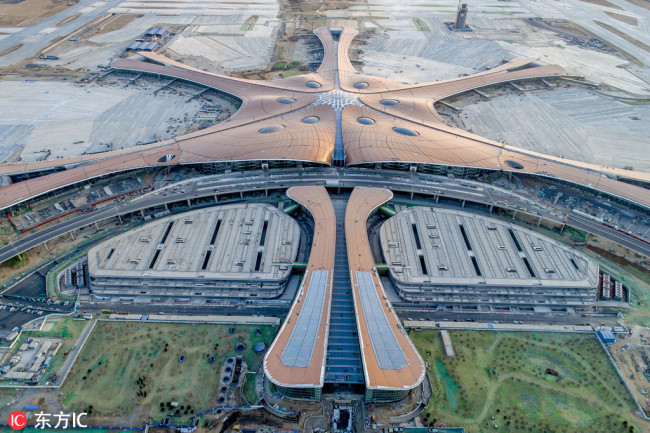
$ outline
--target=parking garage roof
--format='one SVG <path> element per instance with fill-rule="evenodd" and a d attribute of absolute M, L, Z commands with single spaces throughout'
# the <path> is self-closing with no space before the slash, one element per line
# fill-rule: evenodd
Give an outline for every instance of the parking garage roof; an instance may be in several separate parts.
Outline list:
<path fill-rule="evenodd" d="M 296 298 L 286 319 L 265 357 L 263 365 L 266 375 L 277 385 L 287 387 L 322 387 L 324 382 L 325 363 L 331 302 L 335 247 L 336 221 L 333 205 L 325 188 L 321 186 L 294 187 L 287 190 L 287 195 L 305 207 L 314 219 L 314 234 L 312 242 L 311 251 L 304 278 Z"/>
<path fill-rule="evenodd" d="M 404 390 L 411 389 L 420 384 L 425 374 L 424 363 L 397 317 L 385 294 L 382 284 L 377 274 L 367 234 L 366 223 L 371 212 L 391 198 L 392 194 L 389 190 L 378 188 L 356 187 L 352 193 L 346 209 L 345 229 L 352 289 L 364 370 L 367 388 L 389 390 Z"/>
<path fill-rule="evenodd" d="M 89 273 L 95 277 L 157 278 L 227 280 L 281 281 L 287 278 L 290 273 L 298 251 L 300 232 L 298 225 L 292 218 L 272 206 L 261 204 L 239 204 L 214 207 L 163 218 L 108 240 L 90 250 L 88 254 Z"/>
<path fill-rule="evenodd" d="M 575 250 L 554 240 L 513 224 L 496 219 L 456 210 L 425 207 L 413 207 L 400 212 L 384 223 L 380 231 L 381 247 L 392 277 L 404 283 L 453 286 L 475 285 L 505 287 L 536 287 L 595 288 L 598 282 L 598 265 L 594 260 Z"/>

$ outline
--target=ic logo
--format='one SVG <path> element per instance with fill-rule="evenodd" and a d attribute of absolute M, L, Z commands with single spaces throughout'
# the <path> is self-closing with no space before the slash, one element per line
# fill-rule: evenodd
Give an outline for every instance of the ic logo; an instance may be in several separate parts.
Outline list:
<path fill-rule="evenodd" d="M 15 411 L 9 415 L 9 423 L 10 427 L 14 430 L 19 430 L 23 429 L 26 425 L 26 420 L 27 420 L 26 416 L 23 412 L 17 411 Z"/>

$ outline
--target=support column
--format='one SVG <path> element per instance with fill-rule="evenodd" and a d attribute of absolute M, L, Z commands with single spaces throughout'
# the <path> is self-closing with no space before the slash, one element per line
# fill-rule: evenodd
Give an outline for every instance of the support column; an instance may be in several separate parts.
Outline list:
<path fill-rule="evenodd" d="M 188 208 L 191 208 L 191 203 L 190 199 L 187 199 L 187 202 Z"/>
<path fill-rule="evenodd" d="M 537 227 L 539 227 L 541 225 L 542 219 L 540 216 L 537 222 Z"/>
<path fill-rule="evenodd" d="M 119 213 L 117 216 L 119 220 L 119 224 L 122 225 L 123 223 L 121 217 L 121 216 Z"/>
<path fill-rule="evenodd" d="M 240 198 L 243 199 L 243 191 L 240 191 Z"/>
<path fill-rule="evenodd" d="M 517 210 L 514 210 L 514 212 L 512 217 L 513 221 L 515 219 L 517 214 Z"/>
<path fill-rule="evenodd" d="M 46 251 L 49 251 L 49 249 L 47 245 L 47 242 L 43 242 L 44 248 L 45 246 Z"/>
<path fill-rule="evenodd" d="M 491 203 L 489 206 L 489 213 L 492 213 L 493 211 L 493 207 L 494 207 Z"/>
<path fill-rule="evenodd" d="M 71 237 L 72 241 L 75 241 L 75 238 L 72 231 L 69 232 L 69 233 Z"/>
<path fill-rule="evenodd" d="M 216 204 L 219 200 L 218 199 L 218 198 L 217 194 L 214 194 L 214 199 Z"/>
<path fill-rule="evenodd" d="M 438 204 L 439 198 L 441 196 L 436 195 L 435 197 L 436 203 L 437 204 Z"/>
<path fill-rule="evenodd" d="M 464 200 L 462 200 L 462 208 L 466 207 L 465 206 L 466 201 Z"/>
<path fill-rule="evenodd" d="M 142 217 L 144 218 L 145 215 L 144 210 L 145 209 L 141 209 L 140 212 Z"/>

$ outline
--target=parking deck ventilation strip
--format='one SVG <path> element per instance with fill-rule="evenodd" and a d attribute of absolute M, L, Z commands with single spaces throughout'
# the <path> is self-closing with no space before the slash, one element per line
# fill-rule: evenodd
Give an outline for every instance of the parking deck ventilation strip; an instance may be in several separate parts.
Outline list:
<path fill-rule="evenodd" d="M 476 257 L 472 256 L 471 259 L 473 265 L 477 276 L 482 276 L 482 274 L 477 261 Z"/>
<path fill-rule="evenodd" d="M 464 240 L 466 246 L 469 251 L 472 251 L 472 248 L 468 238 L 467 234 L 463 225 L 461 224 L 460 223 L 459 227 L 461 234 Z"/>
<path fill-rule="evenodd" d="M 412 224 L 412 228 L 416 245 L 416 249 L 418 250 L 422 249 L 416 224 Z"/>
<path fill-rule="evenodd" d="M 523 252 L 523 250 L 513 230 L 509 228 L 508 231 L 515 244 L 517 249 L 519 252 Z"/>
<path fill-rule="evenodd" d="M 152 260 L 150 263 L 148 268 L 151 269 L 153 269 L 158 258 L 160 254 L 161 250 L 156 250 L 156 251 Z"/>
<path fill-rule="evenodd" d="M 407 366 L 407 360 L 398 342 L 387 318 L 370 272 L 366 271 L 356 271 L 355 273 L 358 286 L 358 292 L 364 318 L 376 358 L 378 364 L 381 369 L 390 370 L 399 370 Z"/>
<path fill-rule="evenodd" d="M 108 261 L 112 256 L 115 250 L 115 248 L 111 248 L 105 260 L 106 261 Z M 575 266 L 575 261 L 574 264 Z"/>
<path fill-rule="evenodd" d="M 173 221 L 171 222 L 170 222 L 160 242 L 160 244 L 164 244 L 174 224 L 174 221 Z"/>
<path fill-rule="evenodd" d="M 300 367 L 304 368 L 309 366 L 316 342 L 321 321 L 327 288 L 327 284 L 329 275 L 329 271 L 325 270 L 315 270 L 312 273 L 306 293 L 303 299 L 297 302 L 303 302 L 302 307 L 293 330 L 281 355 L 281 362 L 285 365 L 291 367 Z"/>
<path fill-rule="evenodd" d="M 531 277 L 536 278 L 538 278 L 537 277 L 528 260 L 526 257 L 522 257 L 522 260 L 528 271 Z"/>
<path fill-rule="evenodd" d="M 262 261 L 263 251 L 258 251 L 254 270 L 256 271 L 256 272 L 260 270 L 261 263 Z"/>
<path fill-rule="evenodd" d="M 214 245 L 222 221 L 220 218 L 217 222 L 211 238 L 210 245 Z"/>
<path fill-rule="evenodd" d="M 259 245 L 262 246 L 266 245 L 265 244 L 265 239 L 267 234 L 268 226 L 268 221 L 265 220 L 264 222 L 262 231 Z"/>
<path fill-rule="evenodd" d="M 580 268 L 577 263 L 573 258 L 570 258 L 571 263 L 572 263 L 576 270 L 580 271 Z"/>
<path fill-rule="evenodd" d="M 419 259 L 422 273 L 424 275 L 428 275 L 426 264 L 423 256 L 421 255 L 419 255 Z"/>
<path fill-rule="evenodd" d="M 203 261 L 201 269 L 206 271 L 208 264 L 211 254 L 211 252 L 212 251 L 208 250 L 205 255 L 204 261 Z"/>
<path fill-rule="evenodd" d="M 352 292 L 344 225 L 347 202 L 342 200 L 332 200 L 337 223 L 336 234 L 335 257 L 332 291 L 332 295 L 325 378 L 325 383 L 336 384 L 364 384 L 364 378 Z"/>

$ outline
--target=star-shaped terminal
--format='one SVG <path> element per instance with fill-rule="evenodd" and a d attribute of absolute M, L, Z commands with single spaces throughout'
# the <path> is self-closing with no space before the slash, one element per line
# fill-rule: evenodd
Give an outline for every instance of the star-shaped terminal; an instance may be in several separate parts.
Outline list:
<path fill-rule="evenodd" d="M 0 188 L 0 209 L 7 210 L 36 197 L 76 183 L 129 170 L 179 164 L 211 164 L 229 168 L 241 163 L 249 167 L 321 166 L 342 165 L 349 167 L 394 168 L 446 175 L 473 176 L 496 171 L 523 173 L 556 179 L 596 189 L 650 208 L 650 194 L 641 185 L 650 183 L 650 174 L 572 161 L 528 151 L 493 141 L 447 125 L 436 111 L 435 103 L 451 96 L 486 86 L 520 80 L 566 75 L 565 69 L 557 65 L 533 66 L 535 59 L 518 59 L 489 70 L 460 78 L 419 84 L 407 84 L 359 73 L 350 62 L 349 50 L 357 31 L 348 27 L 342 30 L 337 42 L 328 28 L 319 28 L 314 31 L 324 50 L 322 63 L 315 72 L 283 79 L 261 81 L 229 77 L 187 66 L 156 53 L 140 52 L 142 60 L 118 59 L 111 64 L 114 69 L 171 78 L 204 86 L 232 96 L 242 102 L 238 111 L 226 121 L 206 129 L 169 140 L 123 150 L 47 161 L 7 164 L 0 167 L 0 174 L 25 179 Z"/>

